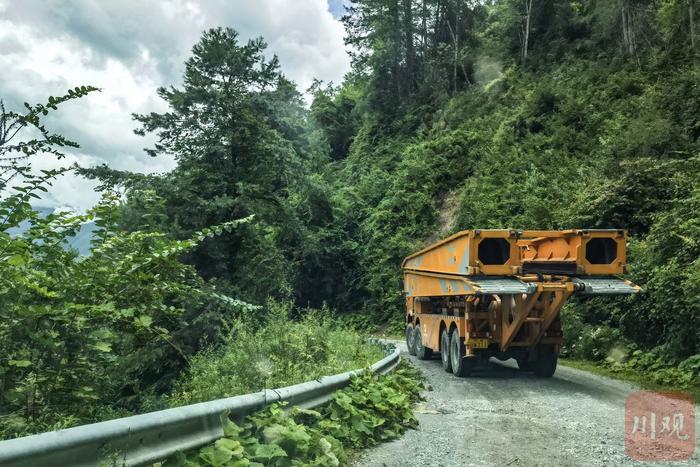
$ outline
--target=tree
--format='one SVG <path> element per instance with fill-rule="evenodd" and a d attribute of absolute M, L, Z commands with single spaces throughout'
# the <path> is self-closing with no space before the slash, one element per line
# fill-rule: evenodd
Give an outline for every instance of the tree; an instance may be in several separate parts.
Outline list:
<path fill-rule="evenodd" d="M 688 0 L 688 16 L 689 30 L 691 50 L 695 50 L 696 44 L 695 19 L 695 6 L 696 0 Z"/>
<path fill-rule="evenodd" d="M 253 215 L 252 221 L 191 251 L 186 258 L 204 277 L 215 281 L 223 290 L 255 303 L 265 303 L 268 297 L 293 298 L 302 303 L 322 304 L 323 298 L 307 275 L 328 272 L 333 266 L 317 243 L 324 235 L 330 214 L 325 189 L 312 177 L 328 159 L 323 143 L 312 130 L 313 123 L 295 86 L 281 74 L 276 57 L 265 58 L 266 43 L 260 38 L 241 43 L 235 30 L 218 28 L 205 32 L 186 63 L 182 88 L 162 88 L 157 91 L 169 106 L 168 112 L 134 116 L 140 124 L 139 134 L 154 133 L 159 141 L 148 153 L 154 156 L 164 153 L 173 154 L 178 164 L 171 173 L 153 176 L 131 176 L 101 167 L 81 171 L 88 176 L 101 179 L 103 188 L 116 184 L 126 189 L 128 216 L 123 217 L 122 227 L 130 231 L 142 229 L 143 195 L 159 198 L 165 215 L 158 221 L 174 238 L 185 239 L 205 227 Z M 346 128 L 335 134 L 327 127 L 326 140 L 341 158 L 349 145 Z M 338 117 L 338 112 L 322 110 L 316 105 L 318 119 Z M 341 103 L 339 110 L 341 114 L 354 105 L 350 99 Z"/>
<path fill-rule="evenodd" d="M 524 16 L 522 38 L 522 47 L 521 60 L 522 64 L 525 64 L 527 60 L 529 45 L 531 27 L 531 23 L 533 8 L 533 0 L 523 0 L 524 10 Z"/>
<path fill-rule="evenodd" d="M 689 56 L 693 56 L 696 52 L 697 44 L 697 20 L 696 16 L 698 3 L 698 0 L 666 0 L 659 5 L 656 16 L 659 31 L 664 43 L 664 48 L 667 52 L 667 56 L 671 56 L 675 59 L 683 60 Z"/>
<path fill-rule="evenodd" d="M 634 11 L 629 0 L 623 0 L 621 10 L 621 17 L 622 39 L 623 45 L 627 54 L 630 56 L 635 56 L 637 39 L 636 38 L 635 18 Z"/>
<path fill-rule="evenodd" d="M 235 30 L 218 28 L 207 31 L 193 48 L 193 56 L 186 62 L 183 88 L 158 89 L 158 94 L 170 105 L 170 110 L 162 114 L 135 115 L 135 119 L 143 125 L 138 134 L 152 132 L 158 135 L 158 142 L 150 154 L 170 153 L 175 156 L 179 166 L 171 173 L 150 181 L 163 199 L 171 230 L 176 237 L 185 237 L 203 227 L 254 214 L 256 220 L 247 227 L 195 251 L 189 259 L 205 277 L 223 279 L 233 284 L 239 292 L 253 300 L 264 301 L 268 294 L 285 295 L 294 279 L 291 264 L 284 259 L 286 252 L 294 257 L 294 247 L 299 244 L 299 224 L 287 201 L 290 191 L 300 176 L 304 146 L 303 129 L 299 129 L 301 102 L 298 92 L 280 73 L 277 58 L 265 59 L 266 44 L 259 38 L 240 45 Z"/>
<path fill-rule="evenodd" d="M 5 350 L 0 355 L 0 439 L 97 420 L 107 415 L 138 409 L 149 394 L 163 391 L 201 345 L 204 332 L 208 325 L 221 326 L 222 315 L 230 319 L 249 305 L 218 294 L 179 259 L 182 254 L 245 221 L 234 221 L 196 232 L 188 239 L 174 240 L 159 232 L 125 232 L 117 227 L 121 210 L 119 197 L 107 192 L 101 202 L 83 215 L 61 209 L 44 216 L 31 205 L 51 183 L 68 169 L 31 172 L 32 156 L 63 156 L 63 147 L 78 147 L 77 143 L 51 132 L 43 125 L 42 118 L 65 101 L 84 96 L 96 88 L 80 87 L 61 97 L 49 99 L 48 104 L 26 105 L 26 113 L 3 110 L 0 116 L 0 154 L 6 164 L 0 207 L 0 347 Z M 80 257 L 65 241 L 77 233 L 85 222 L 95 223 L 90 256 Z M 12 188 L 4 185 L 9 177 L 17 183 Z M 39 138 L 32 137 L 37 132 L 21 132 L 31 127 L 38 130 Z M 223 311 L 212 317 L 212 310 Z"/>
<path fill-rule="evenodd" d="M 313 121 L 320 129 L 326 142 L 329 147 L 331 159 L 336 160 L 344 159 L 348 155 L 353 136 L 359 127 L 359 123 L 355 113 L 358 97 L 358 91 L 351 85 L 347 84 L 342 87 L 335 87 L 329 84 L 324 87 L 323 82 L 315 81 L 308 91 L 314 96 L 310 109 Z"/>
<path fill-rule="evenodd" d="M 0 192 L 6 188 L 8 182 L 16 177 L 20 178 L 29 174 L 32 157 L 41 154 L 50 154 L 60 159 L 65 157 L 62 148 L 77 148 L 78 144 L 60 135 L 51 132 L 41 123 L 41 118 L 58 109 L 58 106 L 67 101 L 80 98 L 99 89 L 91 86 L 81 86 L 69 90 L 67 94 L 59 97 L 50 96 L 46 104 L 38 104 L 33 106 L 27 103 L 23 104 L 28 112 L 23 114 L 15 111 L 6 111 L 4 104 L 0 99 Z M 25 131 L 35 129 L 41 136 L 37 139 L 20 139 Z"/>

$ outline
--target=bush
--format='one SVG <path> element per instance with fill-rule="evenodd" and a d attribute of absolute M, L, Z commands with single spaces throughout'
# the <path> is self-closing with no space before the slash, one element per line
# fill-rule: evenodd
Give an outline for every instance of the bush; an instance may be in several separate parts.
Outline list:
<path fill-rule="evenodd" d="M 266 465 L 275 466 L 308 465 L 337 466 L 347 460 L 347 449 L 366 447 L 385 441 L 397 438 L 409 428 L 415 428 L 418 423 L 411 410 L 413 403 L 419 400 L 422 387 L 421 373 L 403 362 L 396 371 L 388 375 L 378 376 L 368 372 L 353 378 L 348 388 L 336 392 L 328 405 L 316 410 L 307 410 L 295 408 L 285 412 L 283 404 L 275 404 L 246 418 L 240 427 L 229 421 L 225 429 L 225 437 L 206 447 L 186 453 L 179 453 L 165 462 L 165 467 L 220 466 L 253 466 Z"/>
<path fill-rule="evenodd" d="M 561 351 L 563 357 L 596 361 L 602 361 L 611 355 L 613 350 L 624 346 L 624 341 L 619 330 L 603 323 L 599 324 L 588 324 L 583 320 L 576 307 L 568 305 L 562 309 L 561 316 L 562 328 L 565 341 Z"/>
<path fill-rule="evenodd" d="M 646 352 L 641 350 L 635 350 L 627 360 L 619 361 L 610 358 L 605 361 L 605 366 L 611 370 L 616 371 L 630 370 L 644 375 L 646 380 L 655 384 L 674 387 L 679 389 L 700 388 L 700 355 L 694 355 L 684 360 L 679 363 L 668 357 L 653 351 Z"/>
<path fill-rule="evenodd" d="M 0 407 L 0 439 L 71 426 L 139 410 L 142 402 L 152 394 L 163 390 L 196 350 L 201 336 L 198 317 L 210 303 L 217 303 L 223 313 L 216 318 L 234 316 L 250 306 L 219 294 L 191 268 L 180 260 L 184 253 L 234 227 L 239 221 L 228 222 L 196 232 L 184 239 L 174 240 L 160 232 L 148 231 L 125 232 L 118 227 L 121 203 L 116 195 L 107 193 L 98 205 L 84 214 L 59 211 L 44 216 L 31 205 L 66 169 L 32 172 L 30 156 L 44 153 L 62 157 L 61 147 L 78 147 L 76 143 L 49 132 L 40 119 L 63 102 L 85 95 L 95 89 L 82 86 L 59 98 L 50 97 L 47 105 L 26 106 L 26 113 L 7 112 L 0 104 L 0 292 Z M 95 224 L 90 255 L 83 257 L 66 246 L 67 239 L 79 232 L 82 225 L 91 221 Z M 34 131 L 41 139 L 22 140 Z"/>
<path fill-rule="evenodd" d="M 291 305 L 269 301 L 266 309 L 267 313 L 260 311 L 255 317 L 266 322 L 256 330 L 251 320 L 243 320 L 231 328 L 221 347 L 202 352 L 192 359 L 189 370 L 178 382 L 169 400 L 171 406 L 183 405 L 258 391 L 265 388 L 276 388 L 368 366 L 384 357 L 384 351 L 381 346 L 368 344 L 366 337 L 357 332 L 340 328 L 332 318 L 317 311 L 308 311 L 298 322 L 290 319 Z"/>

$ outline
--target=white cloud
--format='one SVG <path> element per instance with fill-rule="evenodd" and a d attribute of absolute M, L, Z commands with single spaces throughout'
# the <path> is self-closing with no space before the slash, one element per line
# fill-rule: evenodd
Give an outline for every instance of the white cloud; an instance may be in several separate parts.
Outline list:
<path fill-rule="evenodd" d="M 87 84 L 102 88 L 102 92 L 67 104 L 47 122 L 49 127 L 80 143 L 82 148 L 63 161 L 63 165 L 77 162 L 83 165 L 106 163 L 115 168 L 150 173 L 167 171 L 175 166 L 169 158 L 150 158 L 141 150 L 153 142 L 135 135 L 130 114 L 165 110 L 165 105 L 155 94 L 156 87 L 179 84 L 184 62 L 203 30 L 218 26 L 229 26 L 239 31 L 242 41 L 262 35 L 269 44 L 269 54 L 278 54 L 283 72 L 304 91 L 315 78 L 339 83 L 349 68 L 349 59 L 345 51 L 342 26 L 329 10 L 325 0 L 220 0 L 202 1 L 168 0 L 155 1 L 27 0 L 10 4 L 5 0 L 0 0 L 0 71 L 0 98 L 17 110 L 23 102 L 41 102 L 49 96 L 62 94 L 70 87 Z M 56 183 L 42 203 L 51 206 L 68 205 L 84 210 L 96 201 L 92 183 L 74 176 L 68 176 Z M 36 167 L 56 166 L 60 162 L 43 160 Z"/>

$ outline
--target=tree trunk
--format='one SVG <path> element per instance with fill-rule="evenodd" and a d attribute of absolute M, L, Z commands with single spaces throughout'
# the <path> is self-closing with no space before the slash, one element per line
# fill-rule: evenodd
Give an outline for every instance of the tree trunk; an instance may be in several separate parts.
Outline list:
<path fill-rule="evenodd" d="M 459 54 L 459 16 L 458 12 L 455 12 L 455 28 L 453 29 L 448 17 L 447 24 L 453 43 L 454 54 L 453 55 L 453 71 L 452 75 L 453 87 L 453 93 L 457 93 L 457 74 Z"/>
<path fill-rule="evenodd" d="M 526 63 L 528 55 L 529 41 L 531 25 L 531 19 L 533 3 L 533 0 L 524 0 L 525 12 L 525 22 L 523 34 L 522 54 L 521 57 L 522 64 Z"/>
<path fill-rule="evenodd" d="M 438 1 L 437 3 L 436 12 L 435 22 L 433 30 L 433 45 L 436 45 L 438 42 L 439 34 L 440 30 L 441 16 L 443 13 L 442 2 Z"/>
<path fill-rule="evenodd" d="M 399 0 L 393 0 L 389 2 L 389 15 L 391 19 L 391 29 L 393 33 L 393 42 L 391 51 L 392 57 L 391 57 L 394 76 L 396 96 L 397 102 L 401 100 L 402 94 L 401 80 L 402 76 L 400 62 L 400 52 L 401 52 L 400 48 L 402 40 L 401 35 L 401 26 L 399 9 Z"/>
<path fill-rule="evenodd" d="M 623 3 L 622 8 L 622 29 L 623 45 L 623 49 L 626 53 L 627 51 L 628 45 L 627 26 L 627 12 L 625 3 Z"/>
<path fill-rule="evenodd" d="M 436 0 L 436 6 L 435 19 L 433 29 L 433 37 L 432 41 L 431 48 L 432 57 L 435 57 L 435 54 L 439 40 L 440 29 L 442 21 L 441 17 L 444 15 L 444 10 L 442 2 L 440 0 Z M 434 80 L 436 75 L 438 72 L 435 66 L 431 66 L 428 68 L 430 75 L 430 79 Z"/>
<path fill-rule="evenodd" d="M 453 75 L 453 89 L 455 94 L 457 91 L 457 68 L 459 56 L 459 14 L 456 10 L 455 15 L 455 31 L 453 32 L 454 44 L 454 52 Z"/>
<path fill-rule="evenodd" d="M 412 0 L 403 0 L 403 18 L 405 38 L 405 48 L 406 72 L 407 86 L 409 94 L 414 91 L 415 83 L 415 50 L 413 41 L 414 37 L 413 19 L 412 10 Z"/>
<path fill-rule="evenodd" d="M 425 58 L 427 47 L 427 6 L 426 4 L 427 0 L 423 0 L 422 3 L 422 52 Z"/>
<path fill-rule="evenodd" d="M 635 37 L 633 23 L 633 16 L 630 7 L 629 0 L 623 0 L 622 7 L 622 22 L 623 42 L 626 53 L 634 57 L 636 52 Z"/>
<path fill-rule="evenodd" d="M 695 45 L 696 41 L 695 36 L 695 31 L 694 10 L 694 6 L 695 0 L 688 0 L 689 23 L 689 30 L 691 46 L 691 50 L 695 50 Z"/>

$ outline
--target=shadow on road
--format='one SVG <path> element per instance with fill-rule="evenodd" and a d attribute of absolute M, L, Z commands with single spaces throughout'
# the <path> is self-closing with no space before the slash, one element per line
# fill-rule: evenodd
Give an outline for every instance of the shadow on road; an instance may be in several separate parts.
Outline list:
<path fill-rule="evenodd" d="M 464 379 L 479 386 L 486 385 L 492 381 L 505 380 L 522 387 L 522 389 L 531 388 L 535 385 L 541 388 L 556 393 L 569 394 L 574 393 L 609 400 L 623 400 L 630 391 L 617 385 L 610 386 L 605 384 L 600 384 L 599 378 L 589 373 L 580 371 L 565 367 L 560 367 L 552 378 L 538 378 L 531 372 L 524 372 L 519 369 L 515 360 L 501 361 L 492 357 L 489 361 L 475 368 L 470 376 Z M 440 365 L 440 357 L 438 353 L 429 363 Z M 496 391 L 495 397 L 503 397 L 502 391 Z M 514 389 L 511 384 L 509 389 Z"/>
<path fill-rule="evenodd" d="M 492 357 L 489 361 L 482 364 L 474 369 L 469 377 L 472 378 L 499 379 L 510 379 L 514 378 L 521 379 L 541 379 L 536 377 L 530 372 L 524 372 L 519 370 L 514 360 L 509 360 L 504 362 Z M 440 365 L 440 354 L 433 354 L 430 360 L 431 362 L 435 361 Z"/>

